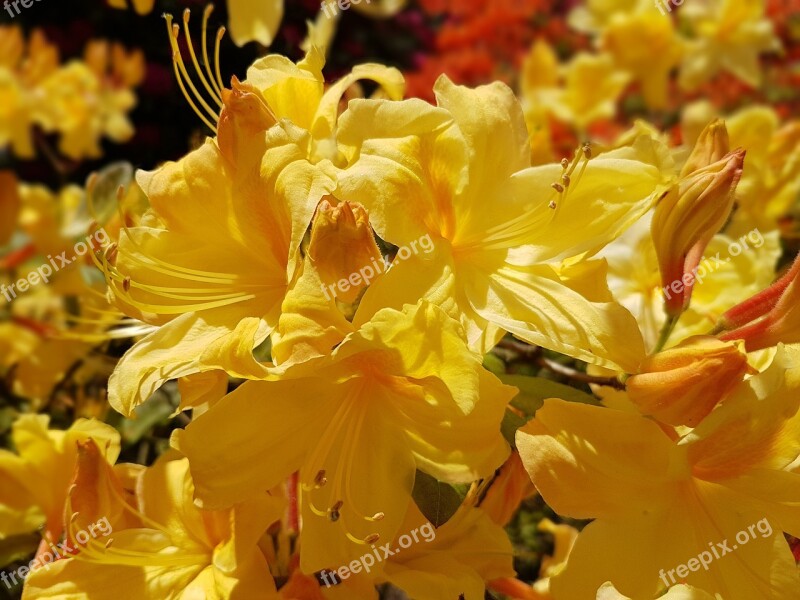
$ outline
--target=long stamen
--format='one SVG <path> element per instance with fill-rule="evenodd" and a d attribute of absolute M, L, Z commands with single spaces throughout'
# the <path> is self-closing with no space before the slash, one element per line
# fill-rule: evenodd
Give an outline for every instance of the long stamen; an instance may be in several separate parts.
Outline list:
<path fill-rule="evenodd" d="M 180 32 L 180 27 L 173 23 L 173 17 L 169 14 L 165 14 L 169 40 L 173 54 L 173 67 L 176 79 L 183 94 L 191 108 L 210 129 L 216 133 L 216 124 L 219 119 L 219 113 L 210 106 L 196 88 L 185 66 L 178 44 Z M 184 22 L 186 26 L 187 42 L 194 65 L 206 89 L 211 92 L 207 82 L 199 66 L 188 32 L 188 15 L 184 12 Z M 187 90 L 186 85 L 187 83 L 194 97 L 208 114 L 205 114 L 200 110 Z M 222 105 L 216 94 L 212 92 L 213 99 Z"/>
<path fill-rule="evenodd" d="M 189 25 L 191 11 L 187 7 L 184 11 L 183 15 L 184 33 L 186 37 L 186 41 L 193 64 L 201 82 L 212 98 L 217 103 L 220 108 L 223 106 L 222 100 L 219 94 L 209 84 L 201 67 L 200 66 L 195 53 L 191 36 Z"/>
<path fill-rule="evenodd" d="M 209 18 L 214 9 L 214 4 L 208 4 L 205 9 L 203 14 L 202 37 L 202 50 L 204 62 L 208 77 L 208 79 L 215 90 L 217 97 L 221 98 L 222 94 L 222 87 L 217 81 L 212 71 L 208 56 L 207 33 Z M 216 66 L 219 67 L 219 54 L 217 51 L 216 58 Z"/>

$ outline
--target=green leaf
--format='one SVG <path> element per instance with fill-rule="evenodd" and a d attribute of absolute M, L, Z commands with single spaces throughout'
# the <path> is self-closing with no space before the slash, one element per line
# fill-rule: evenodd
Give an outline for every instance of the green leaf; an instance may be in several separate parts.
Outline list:
<path fill-rule="evenodd" d="M 437 528 L 447 522 L 455 513 L 462 503 L 466 495 L 468 486 L 455 486 L 438 481 L 434 477 L 417 470 L 412 496 L 423 515 Z"/>
<path fill-rule="evenodd" d="M 505 374 L 506 370 L 504 361 L 495 354 L 489 353 L 483 356 L 483 366 L 492 373 L 499 376 Z"/>
<path fill-rule="evenodd" d="M 506 384 L 516 386 L 519 390 L 518 395 L 510 401 L 510 405 L 524 414 L 524 417 L 511 410 L 506 410 L 501 426 L 501 433 L 511 446 L 515 448 L 515 435 L 517 430 L 522 427 L 531 419 L 547 398 L 560 398 L 567 401 L 596 405 L 600 405 L 599 401 L 592 396 L 572 387 L 543 378 L 501 374 L 497 376 Z"/>
<path fill-rule="evenodd" d="M 515 435 L 517 430 L 528 422 L 529 418 L 523 417 L 510 410 L 506 410 L 504 417 L 501 423 L 501 432 L 504 437 L 512 448 L 516 449 L 515 442 Z"/>
<path fill-rule="evenodd" d="M 599 406 L 600 402 L 593 396 L 570 386 L 562 384 L 541 377 L 528 377 L 516 375 L 500 375 L 499 377 L 504 383 L 517 387 L 519 391 L 518 395 L 511 401 L 511 405 L 524 413 L 528 418 L 532 418 L 536 411 L 542 406 L 545 399 L 552 398 L 559 398 L 569 402 L 575 402 Z"/>

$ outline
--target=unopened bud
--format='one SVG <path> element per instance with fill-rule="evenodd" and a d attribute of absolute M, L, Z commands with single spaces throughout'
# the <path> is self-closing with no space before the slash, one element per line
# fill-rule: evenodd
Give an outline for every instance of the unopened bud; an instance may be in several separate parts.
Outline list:
<path fill-rule="evenodd" d="M 366 209 L 358 203 L 344 202 L 334 205 L 328 199 L 323 199 L 319 205 L 312 227 L 309 255 L 319 273 L 322 283 L 336 286 L 336 297 L 346 303 L 354 302 L 361 291 L 382 274 L 384 267 L 382 256 L 375 240 Z"/>
<path fill-rule="evenodd" d="M 650 356 L 641 364 L 640 373 L 629 378 L 626 383 L 628 396 L 643 414 L 652 416 L 662 422 L 675 426 L 684 425 L 693 427 L 712 411 L 717 404 L 725 399 L 734 387 L 741 381 L 748 370 L 747 357 L 741 343 L 724 342 L 710 336 L 698 336 L 687 339 L 677 346 Z"/>
<path fill-rule="evenodd" d="M 694 147 L 681 172 L 681 177 L 686 177 L 720 160 L 730 152 L 728 131 L 723 120 L 715 119 L 702 131 Z"/>
<path fill-rule="evenodd" d="M 741 148 L 727 154 L 721 159 L 682 178 L 672 190 L 662 198 L 655 210 L 651 230 L 658 259 L 664 290 L 671 289 L 672 293 L 665 292 L 665 312 L 671 316 L 679 315 L 688 307 L 694 282 L 694 273 L 710 240 L 721 228 L 728 218 L 733 206 L 735 189 L 741 177 L 745 153 Z M 675 285 L 683 281 L 683 286 Z"/>
<path fill-rule="evenodd" d="M 788 273 L 768 288 L 725 313 L 720 321 L 721 327 L 729 330 L 718 337 L 723 340 L 744 340 L 748 352 L 754 351 L 774 346 L 780 343 L 800 343 L 800 255 Z"/>

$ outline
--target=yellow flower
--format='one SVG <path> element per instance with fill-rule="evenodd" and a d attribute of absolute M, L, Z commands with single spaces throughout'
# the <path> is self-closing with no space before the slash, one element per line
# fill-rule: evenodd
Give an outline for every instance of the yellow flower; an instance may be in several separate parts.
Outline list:
<path fill-rule="evenodd" d="M 657 420 L 675 426 L 682 425 L 695 426 L 741 382 L 748 368 L 747 357 L 742 344 L 727 343 L 710 336 L 699 336 L 690 338 L 667 350 L 659 352 L 645 359 L 638 373 L 626 381 L 626 387 L 629 397 L 643 414 L 654 416 Z"/>
<path fill-rule="evenodd" d="M 165 454 L 149 469 L 127 469 L 132 475 L 122 479 L 125 465 L 119 465 L 116 471 L 98 461 L 96 448 L 89 443 L 78 450 L 83 455 L 67 509 L 70 517 L 68 544 L 77 551 L 43 569 L 33 569 L 26 582 L 22 598 L 29 600 L 45 598 L 106 599 L 125 597 L 196 597 L 211 600 L 258 598 L 278 599 L 268 563 L 256 544 L 269 525 L 280 519 L 282 502 L 263 493 L 250 502 L 225 511 L 210 512 L 197 509 L 192 502 L 193 488 L 186 460 L 173 453 Z M 92 522 L 101 525 L 90 538 L 83 533 L 91 530 Z"/>
<path fill-rule="evenodd" d="M 402 97 L 403 81 L 399 71 L 376 65 L 360 65 L 326 91 L 322 74 L 323 59 L 314 48 L 298 65 L 279 55 L 265 56 L 249 68 L 246 82 L 234 80 L 230 91 L 218 84 L 222 114 L 205 117 L 211 127 L 219 119 L 218 136 L 176 163 L 168 163 L 153 173 L 139 173 L 138 180 L 152 207 L 141 227 L 131 228 L 122 236 L 116 262 L 107 268 L 114 300 L 124 313 L 162 327 L 128 351 L 110 381 L 109 400 L 115 408 L 126 414 L 168 380 L 218 368 L 238 377 L 263 377 L 265 368 L 254 359 L 251 352 L 274 331 L 283 300 L 298 263 L 300 245 L 320 199 L 331 194 L 336 186 L 333 160 L 341 161 L 337 138 L 339 102 L 344 92 L 360 78 L 375 79 L 393 97 Z M 176 55 L 176 71 L 186 73 L 182 60 Z M 198 77 L 205 77 L 197 64 Z"/>
<path fill-rule="evenodd" d="M 414 99 L 402 102 L 353 100 L 340 121 L 339 139 L 343 146 L 352 148 L 350 164 L 340 175 L 336 197 L 365 205 L 378 236 L 399 247 L 405 256 L 364 293 L 355 323 L 362 323 L 384 306 L 400 307 L 427 297 L 464 322 L 471 346 L 486 353 L 506 330 L 528 341 L 591 362 L 635 369 L 644 352 L 632 316 L 611 301 L 597 269 L 586 269 L 581 277 L 561 277 L 560 261 L 591 255 L 617 236 L 650 207 L 654 197 L 670 182 L 669 159 L 657 143 L 643 136 L 632 146 L 592 157 L 589 148 L 577 152 L 574 162 L 530 168 L 530 149 L 522 112 L 510 89 L 498 83 L 473 90 L 456 86 L 443 76 L 436 85 L 438 108 Z M 612 357 L 610 350 L 620 335 L 629 341 L 623 351 Z M 434 249 L 422 251 L 419 243 L 429 235 Z"/>
<path fill-rule="evenodd" d="M 650 598 L 681 581 L 727 600 L 747 600 L 758 597 L 792 598 L 800 584 L 796 566 L 783 533 L 800 534 L 797 501 L 800 496 L 800 475 L 795 468 L 800 451 L 800 357 L 797 348 L 783 347 L 767 371 L 739 384 L 730 397 L 686 436 L 678 440 L 647 417 L 554 399 L 547 400 L 531 422 L 517 433 L 517 447 L 535 485 L 549 505 L 565 516 L 596 519 L 581 532 L 564 570 L 550 580 L 554 598 L 591 598 L 604 583 L 611 580 L 621 593 L 632 598 Z"/>
<path fill-rule="evenodd" d="M 63 154 L 73 159 L 96 158 L 101 156 L 100 138 L 107 137 L 117 143 L 128 141 L 135 132 L 126 115 L 136 105 L 136 98 L 131 89 L 140 83 L 144 75 L 144 56 L 138 49 L 129 55 L 117 44 L 111 46 L 105 41 L 90 42 L 86 49 L 85 61 L 72 61 L 46 79 L 42 85 L 42 90 L 48 99 L 48 122 L 61 133 L 59 148 Z"/>
<path fill-rule="evenodd" d="M 681 6 L 679 15 L 690 33 L 690 38 L 687 42 L 679 79 L 681 86 L 687 90 L 693 90 L 722 72 L 729 72 L 752 87 L 759 87 L 761 82 L 759 57 L 762 53 L 778 51 L 781 46 L 770 21 L 765 16 L 766 0 L 708 0 L 703 2 L 687 3 Z"/>
<path fill-rule="evenodd" d="M 582 52 L 578 54 L 564 67 L 561 85 L 541 87 L 547 80 L 536 82 L 527 91 L 526 97 L 535 106 L 540 106 L 548 111 L 557 119 L 572 125 L 580 132 L 584 132 L 588 126 L 599 120 L 612 118 L 616 113 L 616 104 L 622 92 L 630 80 L 630 76 L 617 67 L 609 54 L 596 55 Z"/>
<path fill-rule="evenodd" d="M 44 535 L 56 540 L 60 538 L 64 526 L 63 515 L 68 490 L 77 462 L 76 442 L 95 440 L 102 450 L 103 460 L 113 463 L 120 452 L 120 438 L 116 430 L 98 421 L 79 419 L 66 431 L 48 429 L 49 417 L 42 415 L 21 415 L 13 425 L 12 439 L 18 455 L 5 450 L 0 450 L 0 471 L 4 483 L 0 492 L 0 538 L 19 533 L 30 532 L 40 526 L 44 526 Z"/>
<path fill-rule="evenodd" d="M 510 452 L 498 429 L 506 405 L 516 390 L 503 384 L 481 366 L 480 357 L 466 349 L 461 326 L 432 304 L 425 302 L 399 311 L 384 309 L 357 330 L 344 321 L 351 331 L 333 342 L 334 352 L 286 369 L 278 381 L 249 381 L 217 403 L 184 430 L 176 432 L 172 441 L 190 460 L 198 498 L 204 507 L 228 506 L 252 495 L 255 490 L 268 489 L 299 470 L 302 494 L 301 566 L 306 573 L 348 564 L 380 541 L 381 545 L 403 532 L 399 530 L 410 504 L 416 468 L 449 483 L 470 482 L 493 473 Z M 310 339 L 316 339 L 316 322 L 307 318 Z"/>
<path fill-rule="evenodd" d="M 739 207 L 734 216 L 736 232 L 757 226 L 762 232 L 774 231 L 777 226 L 777 220 L 793 207 L 800 191 L 800 180 L 795 176 L 800 160 L 800 122 L 792 121 L 782 125 L 773 109 L 766 106 L 752 106 L 740 110 L 726 120 L 732 145 L 747 148 L 748 155 L 736 196 Z"/>
<path fill-rule="evenodd" d="M 3 25 L 0 29 L 0 148 L 10 145 L 16 155 L 22 158 L 34 158 L 35 152 L 32 136 L 32 128 L 37 125 L 41 126 L 46 130 L 51 131 L 54 125 L 46 116 L 50 100 L 41 86 L 43 81 L 58 68 L 59 57 L 57 48 L 49 43 L 40 29 L 32 31 L 26 48 L 20 27 Z"/>
<path fill-rule="evenodd" d="M 609 23 L 601 39 L 601 47 L 612 55 L 617 66 L 630 73 L 635 81 L 640 83 L 643 96 L 648 107 L 653 110 L 665 109 L 667 102 L 668 85 L 672 69 L 679 63 L 681 56 L 681 47 L 670 17 L 654 11 L 615 16 Z"/>

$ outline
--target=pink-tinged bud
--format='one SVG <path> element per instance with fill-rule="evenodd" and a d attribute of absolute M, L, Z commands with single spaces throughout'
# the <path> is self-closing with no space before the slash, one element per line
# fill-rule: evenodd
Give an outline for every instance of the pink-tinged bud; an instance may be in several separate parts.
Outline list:
<path fill-rule="evenodd" d="M 709 242 L 725 223 L 733 207 L 735 190 L 741 177 L 745 153 L 741 148 L 727 154 L 719 160 L 687 175 L 660 201 L 655 210 L 651 230 L 658 258 L 662 281 L 666 313 L 671 316 L 678 316 L 689 306 L 697 267 Z M 715 151 L 711 149 L 703 156 L 713 156 Z"/>
<path fill-rule="evenodd" d="M 675 426 L 683 425 L 694 427 L 715 408 L 743 378 L 748 371 L 747 357 L 742 343 L 724 342 L 712 336 L 696 336 L 686 340 L 677 346 L 650 356 L 641 364 L 640 373 L 629 378 L 626 383 L 628 395 L 643 414 L 650 415 L 662 422 Z"/>
<path fill-rule="evenodd" d="M 719 327 L 729 330 L 719 336 L 721 340 L 744 340 L 747 351 L 750 352 L 774 346 L 780 343 L 800 343 L 800 256 L 798 256 L 791 268 L 783 277 L 766 289 L 726 312 L 720 320 Z"/>

